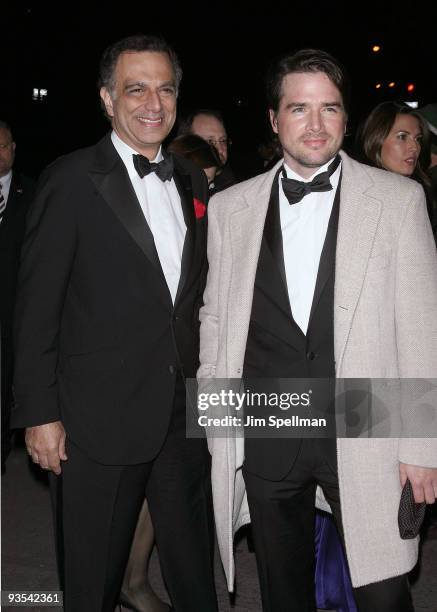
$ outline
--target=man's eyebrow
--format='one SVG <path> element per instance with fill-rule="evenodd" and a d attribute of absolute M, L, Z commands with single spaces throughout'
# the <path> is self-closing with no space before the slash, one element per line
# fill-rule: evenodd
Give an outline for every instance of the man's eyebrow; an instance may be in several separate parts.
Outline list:
<path fill-rule="evenodd" d="M 127 89 L 133 87 L 141 87 L 143 88 L 148 86 L 149 84 L 148 82 L 140 81 L 137 81 L 133 82 L 127 82 L 124 87 L 124 89 Z M 170 86 L 175 88 L 176 86 L 174 82 L 175 81 L 166 81 L 159 84 L 159 87 L 163 87 Z"/>

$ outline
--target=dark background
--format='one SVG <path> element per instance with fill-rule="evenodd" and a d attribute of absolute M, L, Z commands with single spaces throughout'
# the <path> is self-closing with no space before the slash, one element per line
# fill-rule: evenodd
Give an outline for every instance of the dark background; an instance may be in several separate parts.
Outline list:
<path fill-rule="evenodd" d="M 198 106 L 221 108 L 233 143 L 232 154 L 236 163 L 255 156 L 257 144 L 269 137 L 263 91 L 263 75 L 272 58 L 279 54 L 305 47 L 323 48 L 336 56 L 348 69 L 352 82 L 352 103 L 347 144 L 350 148 L 357 125 L 373 106 L 384 99 L 417 100 L 420 106 L 437 100 L 436 36 L 432 2 L 346 2 L 296 0 L 285 3 L 265 0 L 261 9 L 244 2 L 190 2 L 157 0 L 150 2 L 125 1 L 117 4 L 17 2 L 5 12 L 2 8 L 2 31 L 0 117 L 11 124 L 17 144 L 17 164 L 34 178 L 46 164 L 61 154 L 94 143 L 109 127 L 100 109 L 96 86 L 98 62 L 104 48 L 121 37 L 140 32 L 161 34 L 174 46 L 180 57 L 184 72 L 179 102 L 179 115 Z M 48 89 L 47 98 L 41 102 L 31 100 L 34 87 Z M 381 52 L 375 55 L 370 48 L 377 43 L 381 45 Z M 406 90 L 408 82 L 416 87 L 410 95 Z M 391 90 L 387 85 L 391 80 L 397 84 Z M 382 82 L 381 90 L 374 89 L 377 82 Z"/>

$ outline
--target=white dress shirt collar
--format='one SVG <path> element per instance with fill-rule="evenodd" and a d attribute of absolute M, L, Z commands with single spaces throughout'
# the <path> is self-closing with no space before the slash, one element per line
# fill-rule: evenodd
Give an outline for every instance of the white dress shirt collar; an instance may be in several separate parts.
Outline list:
<path fill-rule="evenodd" d="M 114 146 L 118 153 L 122 159 L 128 171 L 129 177 L 131 178 L 137 175 L 137 172 L 134 165 L 132 156 L 139 154 L 137 151 L 123 141 L 113 129 L 111 135 L 111 139 Z M 162 151 L 162 147 L 160 146 L 157 154 L 155 159 L 149 161 L 156 163 L 162 161 L 163 157 Z"/>

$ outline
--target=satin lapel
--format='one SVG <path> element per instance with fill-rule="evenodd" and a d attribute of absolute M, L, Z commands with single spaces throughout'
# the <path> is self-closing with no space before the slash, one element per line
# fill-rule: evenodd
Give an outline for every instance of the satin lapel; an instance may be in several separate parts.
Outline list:
<path fill-rule="evenodd" d="M 97 145 L 95 164 L 89 174 L 95 186 L 130 235 L 158 272 L 164 282 L 166 283 L 155 245 L 153 235 L 144 216 L 126 169 L 112 144 L 109 135 Z"/>
<path fill-rule="evenodd" d="M 341 175 L 339 181 L 337 188 L 329 221 L 326 235 L 321 254 L 316 283 L 311 310 L 308 328 L 310 327 L 312 318 L 316 310 L 326 283 L 332 274 L 335 274 L 335 258 L 337 237 L 339 213 L 341 185 Z"/>
<path fill-rule="evenodd" d="M 183 213 L 186 226 L 186 231 L 182 255 L 181 266 L 181 273 L 175 303 L 176 305 L 187 282 L 193 267 L 193 260 L 196 232 L 196 223 L 192 189 L 191 176 L 182 170 L 179 166 L 175 165 L 174 179 L 180 196 Z"/>
<path fill-rule="evenodd" d="M 282 234 L 281 227 L 279 201 L 279 179 L 280 169 L 277 173 L 273 182 L 264 228 L 264 237 L 269 250 L 275 264 L 276 270 L 279 274 L 279 278 L 281 287 L 281 294 L 286 300 L 288 306 L 287 310 L 291 311 L 288 294 L 284 259 Z"/>
<path fill-rule="evenodd" d="M 346 344 L 364 280 L 370 255 L 381 213 L 381 201 L 367 194 L 373 184 L 363 165 L 359 164 L 342 154 L 343 161 L 342 182 L 340 193 L 340 208 L 337 241 L 335 275 L 334 312 L 334 330 L 336 371 L 341 373 L 341 364 Z"/>

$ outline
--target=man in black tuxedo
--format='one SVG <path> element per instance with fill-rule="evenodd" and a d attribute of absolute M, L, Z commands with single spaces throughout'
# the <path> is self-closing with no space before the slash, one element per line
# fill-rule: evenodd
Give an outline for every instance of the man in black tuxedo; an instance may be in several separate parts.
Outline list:
<path fill-rule="evenodd" d="M 202 299 L 206 270 L 206 229 L 205 204 L 208 193 L 207 179 L 191 163 L 166 153 L 160 146 L 174 124 L 181 71 L 176 55 L 161 38 L 136 35 L 117 42 L 105 51 L 100 68 L 100 96 L 114 130 L 96 145 L 60 158 L 46 170 L 40 181 L 35 203 L 30 212 L 23 253 L 16 308 L 16 361 L 14 426 L 26 426 L 26 445 L 33 460 L 54 473 L 61 489 L 66 611 L 114 611 L 136 522 L 146 492 L 156 534 L 163 574 L 173 606 L 177 611 L 216 611 L 208 511 L 206 446 L 203 440 L 185 439 L 185 378 L 195 376 L 198 360 L 198 309 Z"/>
<path fill-rule="evenodd" d="M 10 450 L 10 443 L 11 437 L 9 424 L 12 400 L 12 322 L 15 299 L 18 265 L 25 224 L 26 213 L 34 193 L 34 185 L 33 181 L 13 169 L 16 145 L 14 141 L 11 129 L 6 122 L 0 120 L 0 280 L 1 364 L 1 453 L 2 474 L 5 470 L 6 460 Z"/>

